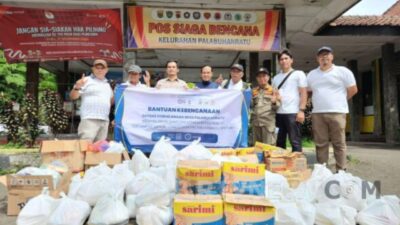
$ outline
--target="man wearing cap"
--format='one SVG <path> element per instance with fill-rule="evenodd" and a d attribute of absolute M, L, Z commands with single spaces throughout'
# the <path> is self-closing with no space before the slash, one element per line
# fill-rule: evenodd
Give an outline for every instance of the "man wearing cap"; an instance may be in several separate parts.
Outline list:
<path fill-rule="evenodd" d="M 113 101 L 113 90 L 105 77 L 108 70 L 108 66 L 106 61 L 101 59 L 96 59 L 93 64 L 92 72 L 89 76 L 85 77 L 85 73 L 76 83 L 70 93 L 70 97 L 73 101 L 81 97 L 81 102 L 80 113 L 81 121 L 78 128 L 78 134 L 81 139 L 85 139 L 94 142 L 106 139 L 108 134 L 109 120 L 110 109 Z"/>
<path fill-rule="evenodd" d="M 277 142 L 277 146 L 286 149 L 286 139 L 288 135 L 292 147 L 292 151 L 302 151 L 301 136 L 301 125 L 304 121 L 305 117 L 304 113 L 307 101 L 307 82 L 305 74 L 303 71 L 293 69 L 292 65 L 293 63 L 293 56 L 289 50 L 285 49 L 278 54 L 278 58 L 281 72 L 273 78 L 272 86 L 279 91 L 279 95 L 281 96 L 281 104 L 277 111 L 276 122 L 277 127 L 279 128 Z"/>
<path fill-rule="evenodd" d="M 156 88 L 161 89 L 167 88 L 178 89 L 186 90 L 188 87 L 186 82 L 182 80 L 178 79 L 178 75 L 179 71 L 178 62 L 176 61 L 171 61 L 171 60 L 166 63 L 166 71 L 167 77 L 158 81 L 156 85 Z"/>
<path fill-rule="evenodd" d="M 239 90 L 243 91 L 250 88 L 250 85 L 247 83 L 242 81 L 242 78 L 244 74 L 243 72 L 244 70 L 242 65 L 238 64 L 233 64 L 230 70 L 230 79 L 226 81 L 225 81 L 220 85 L 225 89 L 232 89 Z"/>
<path fill-rule="evenodd" d="M 132 65 L 128 68 L 127 73 L 128 71 L 128 82 L 127 80 L 124 84 L 128 86 L 129 87 L 150 87 L 150 75 L 148 71 L 145 71 L 144 80 L 146 84 L 142 84 L 140 81 L 140 76 L 142 72 L 142 69 L 137 65 Z"/>
<path fill-rule="evenodd" d="M 201 82 L 196 83 L 196 87 L 202 89 L 218 89 L 219 87 L 218 83 L 212 82 L 213 71 L 211 66 L 206 65 L 201 68 Z"/>
<path fill-rule="evenodd" d="M 275 123 L 276 111 L 280 105 L 280 101 L 279 97 L 277 93 L 269 83 L 270 76 L 268 70 L 265 68 L 260 68 L 257 73 L 256 80 L 257 78 L 258 87 L 252 89 L 252 99 L 251 106 L 253 110 L 251 117 L 251 121 L 253 133 L 253 139 L 255 144 L 256 141 L 272 145 L 275 145 L 276 141 L 275 132 Z"/>
<path fill-rule="evenodd" d="M 342 66 L 337 66 L 332 63 L 334 58 L 332 48 L 325 46 L 318 49 L 317 54 L 317 60 L 319 67 L 311 71 L 307 76 L 308 88 L 312 95 L 313 110 L 312 111 L 312 123 L 313 135 L 316 146 L 317 163 L 327 163 L 329 155 L 329 140 L 333 144 L 334 154 L 336 162 L 336 170 L 346 170 L 346 146 L 345 137 L 346 115 L 349 111 L 347 101 L 351 99 L 358 91 L 354 75 L 350 70 Z"/>

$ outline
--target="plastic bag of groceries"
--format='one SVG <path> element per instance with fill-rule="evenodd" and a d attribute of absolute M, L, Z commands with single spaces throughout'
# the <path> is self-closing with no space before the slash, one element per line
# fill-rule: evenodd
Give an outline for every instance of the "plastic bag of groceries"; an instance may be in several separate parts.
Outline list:
<path fill-rule="evenodd" d="M 59 183 L 61 179 L 61 177 L 60 173 L 56 172 L 55 170 L 43 168 L 31 167 L 26 167 L 16 173 L 17 175 L 24 176 L 30 175 L 33 176 L 52 176 L 53 180 L 53 183 L 55 187 L 56 188 Z"/>
<path fill-rule="evenodd" d="M 150 206 L 145 206 L 138 209 L 137 217 L 136 221 L 138 225 L 168 225 L 172 223 L 173 217 L 173 212 L 171 207 L 163 207 L 152 205 L 148 205 Z"/>
<path fill-rule="evenodd" d="M 123 224 L 127 224 L 129 221 L 129 213 L 127 208 L 119 197 L 118 195 L 110 194 L 106 194 L 98 201 L 93 209 L 89 219 L 88 224 L 93 225 L 106 225 Z"/>
<path fill-rule="evenodd" d="M 172 163 L 175 163 L 176 159 L 176 155 L 179 151 L 170 143 L 170 139 L 166 138 L 162 136 L 159 141 L 155 144 L 149 158 L 151 165 L 156 167 L 161 166 L 165 166 Z"/>
<path fill-rule="evenodd" d="M 127 185 L 125 190 L 126 194 L 136 194 L 136 196 L 139 192 L 143 191 L 146 186 L 151 186 L 158 187 L 159 185 L 164 183 L 163 179 L 153 173 L 147 171 L 142 173 L 141 173 L 134 177 Z"/>
<path fill-rule="evenodd" d="M 108 147 L 105 151 L 105 153 L 122 153 L 124 150 L 125 152 L 125 148 L 123 144 L 119 142 L 111 141 L 110 141 L 108 145 Z"/>
<path fill-rule="evenodd" d="M 60 193 L 62 198 L 58 206 L 51 215 L 48 221 L 47 225 L 83 225 L 85 221 L 88 217 L 90 213 L 91 208 L 87 202 L 72 199 L 68 197 L 63 193 Z"/>
<path fill-rule="evenodd" d="M 169 165 L 161 167 L 151 167 L 148 171 L 158 176 L 165 181 L 166 184 L 169 191 L 171 192 L 175 192 L 176 188 L 176 165 L 170 164 L 172 165 Z"/>
<path fill-rule="evenodd" d="M 128 210 L 129 214 L 129 218 L 136 218 L 137 211 L 136 202 L 136 195 L 127 195 L 126 197 L 125 204 Z"/>
<path fill-rule="evenodd" d="M 213 156 L 212 152 L 208 149 L 206 148 L 200 143 L 201 139 L 202 138 L 198 138 L 198 139 L 194 141 L 190 144 L 181 150 L 178 154 L 177 158 L 180 160 L 210 160 Z"/>
<path fill-rule="evenodd" d="M 324 189 L 321 187 L 325 180 L 332 176 L 333 175 L 331 171 L 327 168 L 325 164 L 315 164 L 314 167 L 311 177 L 307 180 L 303 182 L 301 182 L 297 188 L 293 190 L 294 191 L 290 194 L 297 200 L 304 200 L 308 202 L 314 203 L 315 202 L 317 197 L 316 195 L 319 190 Z"/>
<path fill-rule="evenodd" d="M 136 176 L 137 175 L 142 172 L 147 171 L 150 167 L 150 162 L 148 158 L 146 157 L 142 151 L 135 149 L 133 150 L 134 154 L 130 162 L 130 167 Z"/>
<path fill-rule="evenodd" d="M 327 202 L 323 203 L 318 203 L 315 205 L 316 209 L 316 215 L 315 224 L 318 225 L 355 225 L 356 223 L 355 219 L 356 219 L 357 212 L 355 208 L 344 205 L 337 205 L 333 203 Z"/>
<path fill-rule="evenodd" d="M 273 202 L 283 200 L 286 193 L 290 191 L 289 185 L 286 178 L 283 175 L 266 171 L 265 174 L 265 196 L 270 200 Z"/>
<path fill-rule="evenodd" d="M 334 203 L 338 205 L 344 205 L 352 207 L 359 211 L 363 209 L 366 205 L 366 200 L 362 196 L 362 180 L 358 177 L 356 177 L 351 174 L 344 171 L 339 171 L 338 173 L 331 176 L 322 183 L 321 188 L 317 192 L 316 198 L 319 203 L 328 202 Z"/>
<path fill-rule="evenodd" d="M 129 169 L 129 161 L 124 161 L 123 163 L 114 165 L 114 166 L 112 169 L 111 176 L 115 181 L 114 185 L 115 184 L 118 187 L 123 188 L 121 189 L 125 190 L 126 185 L 135 177 L 133 172 Z"/>
<path fill-rule="evenodd" d="M 28 201 L 26 205 L 22 209 L 17 218 L 17 225 L 42 225 L 47 224 L 50 217 L 53 212 L 57 207 L 59 203 L 59 200 L 49 196 L 49 192 L 47 187 L 42 189 L 42 193 Z"/>
<path fill-rule="evenodd" d="M 103 162 L 98 165 L 90 168 L 85 172 L 84 177 L 86 179 L 97 178 L 98 176 L 107 175 L 111 174 L 112 170 L 105 162 Z"/>
<path fill-rule="evenodd" d="M 361 211 L 359 213 L 357 216 L 357 222 L 361 225 L 400 225 L 400 202 L 398 196 L 383 196 L 382 198 L 374 201 Z"/>

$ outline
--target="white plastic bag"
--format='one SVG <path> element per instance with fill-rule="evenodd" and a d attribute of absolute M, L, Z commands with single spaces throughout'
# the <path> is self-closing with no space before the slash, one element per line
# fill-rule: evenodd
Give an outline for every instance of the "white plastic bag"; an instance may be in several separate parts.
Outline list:
<path fill-rule="evenodd" d="M 136 218 L 137 211 L 136 202 L 136 195 L 127 195 L 126 197 L 126 201 L 125 203 L 129 213 L 129 217 L 132 218 Z"/>
<path fill-rule="evenodd" d="M 166 184 L 169 191 L 171 192 L 175 192 L 176 188 L 176 165 L 166 165 L 168 166 L 158 167 L 151 167 L 148 171 L 158 176 L 165 181 Z"/>
<path fill-rule="evenodd" d="M 109 146 L 105 151 L 105 153 L 121 153 L 126 150 L 125 149 L 125 148 L 123 144 L 119 142 L 111 141 L 109 142 Z"/>
<path fill-rule="evenodd" d="M 91 210 L 89 204 L 83 201 L 75 200 L 68 197 L 63 193 L 61 193 L 62 198 L 58 206 L 51 215 L 47 225 L 83 225 L 85 221 L 89 215 Z"/>
<path fill-rule="evenodd" d="M 115 195 L 111 195 L 107 194 L 100 199 L 96 204 L 90 216 L 88 223 L 91 225 L 104 225 L 123 224 L 127 224 L 129 221 L 129 213 L 127 208 L 119 197 Z"/>
<path fill-rule="evenodd" d="M 116 164 L 112 169 L 111 175 L 113 179 L 114 177 L 115 183 L 114 183 L 117 187 L 121 187 L 124 191 L 126 186 L 134 177 L 134 173 L 129 169 L 129 161 L 125 161 L 121 164 Z"/>
<path fill-rule="evenodd" d="M 297 203 L 291 202 L 287 203 L 281 202 L 275 204 L 276 210 L 276 225 L 306 225 L 306 224 L 296 204 Z"/>
<path fill-rule="evenodd" d="M 107 175 L 111 174 L 112 170 L 105 162 L 103 162 L 98 165 L 90 168 L 85 172 L 84 179 L 86 179 L 97 178 L 98 176 Z"/>
<path fill-rule="evenodd" d="M 53 180 L 54 187 L 57 188 L 57 186 L 59 183 L 61 179 L 61 174 L 56 171 L 51 169 L 43 168 L 31 167 L 27 167 L 17 172 L 16 174 L 22 176 L 30 175 L 35 176 L 52 176 Z"/>
<path fill-rule="evenodd" d="M 176 161 L 176 155 L 178 152 L 176 148 L 170 143 L 168 139 L 163 136 L 162 136 L 159 141 L 155 144 L 153 149 L 150 155 L 149 159 L 152 166 L 157 166 L 155 167 L 161 166 L 165 166 L 168 164 L 175 163 Z"/>
<path fill-rule="evenodd" d="M 199 137 L 198 139 L 194 141 L 189 145 L 182 149 L 178 154 L 178 159 L 181 160 L 210 160 L 213 156 L 213 155 L 210 150 L 209 150 L 206 148 L 201 144 L 200 143 L 201 139 Z"/>
<path fill-rule="evenodd" d="M 289 185 L 286 178 L 282 175 L 279 174 L 266 171 L 265 176 L 265 196 L 270 200 L 274 202 L 274 201 L 278 201 L 284 199 L 285 193 L 289 192 L 290 190 Z"/>
<path fill-rule="evenodd" d="M 316 209 L 316 215 L 315 224 L 320 225 L 354 225 L 356 224 L 355 220 L 357 213 L 356 209 L 353 209 L 355 208 L 344 205 L 340 206 L 332 203 L 327 202 L 325 203 L 319 203 L 315 205 Z"/>
<path fill-rule="evenodd" d="M 148 158 L 144 155 L 142 151 L 138 150 L 133 150 L 134 152 L 134 154 L 131 161 L 130 162 L 130 167 L 133 171 L 135 175 L 137 175 L 142 172 L 147 171 L 150 167 L 150 162 Z"/>
<path fill-rule="evenodd" d="M 22 209 L 18 216 L 17 221 L 17 225 L 42 225 L 46 224 L 50 217 L 52 213 L 57 207 L 60 201 L 50 196 L 49 195 L 48 188 L 44 188 L 41 194 L 35 197 L 28 201 L 26 205 Z"/>
<path fill-rule="evenodd" d="M 322 183 L 321 188 L 317 192 L 317 201 L 320 203 L 326 202 L 330 202 L 339 205 L 344 205 L 352 207 L 359 211 L 363 209 L 366 205 L 366 200 L 362 198 L 362 180 L 358 177 L 352 176 L 352 174 L 342 171 L 338 171 L 340 172 L 331 176 Z"/>
<path fill-rule="evenodd" d="M 137 194 L 144 190 L 146 186 L 150 185 L 151 186 L 157 187 L 161 184 L 165 184 L 163 180 L 158 176 L 153 173 L 147 171 L 142 173 L 141 173 L 134 177 L 127 185 L 125 190 L 127 195 L 134 194 L 138 195 Z"/>
<path fill-rule="evenodd" d="M 380 199 L 374 201 L 370 204 L 357 215 L 357 222 L 361 225 L 400 225 L 400 205 L 399 199 L 395 196 L 385 196 Z"/>
<path fill-rule="evenodd" d="M 82 183 L 82 179 L 80 174 L 76 174 L 71 178 L 71 182 L 69 186 L 68 192 L 68 196 L 69 198 L 76 199 L 76 196 L 79 189 Z"/>
<path fill-rule="evenodd" d="M 136 221 L 138 225 L 167 225 L 171 224 L 173 219 L 173 215 L 172 208 L 168 207 L 159 207 L 152 205 L 148 206 L 147 206 L 139 208 Z"/>

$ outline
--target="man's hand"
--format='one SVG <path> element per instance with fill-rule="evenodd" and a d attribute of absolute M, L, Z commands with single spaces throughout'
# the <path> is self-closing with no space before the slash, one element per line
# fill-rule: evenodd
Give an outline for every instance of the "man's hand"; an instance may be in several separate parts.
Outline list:
<path fill-rule="evenodd" d="M 84 73 L 83 72 L 81 79 L 80 79 L 75 83 L 74 88 L 76 89 L 80 89 L 84 86 L 87 81 L 87 78 L 86 78 Z"/>
<path fill-rule="evenodd" d="M 145 69 L 145 73 L 143 77 L 144 79 L 145 84 L 149 87 L 150 87 L 150 83 L 151 77 L 150 73 L 146 70 Z"/>
<path fill-rule="evenodd" d="M 299 111 L 296 116 L 296 121 L 302 124 L 303 122 L 304 124 L 305 117 L 305 113 L 303 111 Z"/>

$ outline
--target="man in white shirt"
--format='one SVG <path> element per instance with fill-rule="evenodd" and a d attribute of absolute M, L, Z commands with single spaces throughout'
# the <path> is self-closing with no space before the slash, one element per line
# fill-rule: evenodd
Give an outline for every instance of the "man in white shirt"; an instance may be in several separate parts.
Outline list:
<path fill-rule="evenodd" d="M 85 139 L 94 142 L 106 139 L 108 134 L 109 120 L 109 116 L 111 105 L 113 102 L 113 90 L 105 77 L 108 71 L 108 66 L 106 61 L 101 59 L 96 59 L 93 64 L 92 70 L 92 74 L 86 77 L 83 73 L 82 78 L 77 81 L 70 93 L 70 97 L 73 101 L 81 97 L 81 104 L 80 113 L 81 121 L 78 128 L 78 134 L 81 139 Z"/>
<path fill-rule="evenodd" d="M 305 118 L 304 113 L 306 107 L 307 97 L 307 81 L 304 71 L 296 70 L 292 69 L 293 59 L 292 53 L 289 50 L 285 49 L 278 54 L 279 64 L 282 71 L 273 78 L 272 86 L 276 89 L 278 89 L 281 100 L 281 106 L 278 108 L 276 118 L 276 124 L 279 129 L 277 141 L 277 146 L 286 149 L 286 139 L 288 134 L 292 148 L 292 151 L 302 152 L 301 135 L 301 125 L 304 121 Z"/>
<path fill-rule="evenodd" d="M 346 115 L 349 111 L 347 101 L 353 97 L 358 91 L 353 73 L 345 67 L 341 66 L 337 66 L 333 64 L 333 51 L 330 47 L 324 46 L 319 49 L 317 53 L 317 60 L 320 66 L 312 71 L 307 75 L 308 88 L 312 93 L 312 101 L 313 105 L 312 118 L 312 126 L 314 139 L 316 146 L 317 159 L 318 163 L 327 163 L 329 155 L 329 141 L 331 141 L 334 149 L 334 155 L 336 162 L 336 170 L 346 170 L 346 146 L 345 137 Z"/>
<path fill-rule="evenodd" d="M 150 87 L 150 78 L 151 78 L 149 73 L 146 69 L 145 74 L 143 77 L 145 82 L 145 84 L 142 84 L 140 81 L 140 76 L 142 72 L 142 69 L 137 65 L 131 65 L 128 69 L 128 80 L 123 84 L 126 85 L 129 87 Z"/>
<path fill-rule="evenodd" d="M 250 88 L 250 85 L 247 83 L 242 81 L 242 78 L 244 74 L 243 72 L 244 70 L 243 66 L 239 64 L 234 64 L 231 66 L 230 73 L 230 79 L 223 82 L 221 85 L 224 89 L 231 89 L 243 91 Z"/>

